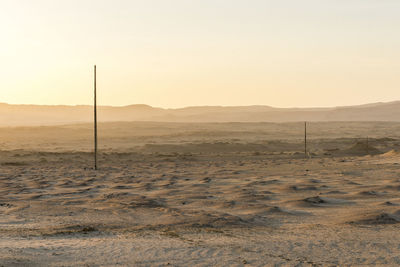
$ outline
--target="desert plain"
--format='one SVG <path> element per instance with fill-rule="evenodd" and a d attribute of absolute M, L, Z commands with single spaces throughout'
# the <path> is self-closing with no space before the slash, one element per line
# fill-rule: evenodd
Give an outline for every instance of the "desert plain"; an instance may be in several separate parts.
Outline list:
<path fill-rule="evenodd" d="M 383 266 L 397 266 L 400 262 L 400 122 L 313 122 L 308 124 L 308 154 L 304 154 L 304 123 L 189 123 L 147 122 L 111 122 L 99 124 L 99 170 L 93 170 L 93 138 L 92 125 L 85 124 L 33 127 L 0 127 L 0 266 Z"/>

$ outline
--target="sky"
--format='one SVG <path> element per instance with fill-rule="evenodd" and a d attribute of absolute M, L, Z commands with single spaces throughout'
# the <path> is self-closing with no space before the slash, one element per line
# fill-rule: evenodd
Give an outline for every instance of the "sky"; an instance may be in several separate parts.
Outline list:
<path fill-rule="evenodd" d="M 93 85 L 93 64 L 97 65 L 99 105 L 117 105 L 144 104 L 167 108 L 206 105 L 234 106 L 239 105 L 268 105 L 276 107 L 318 107 L 352 105 L 375 102 L 400 100 L 400 1 L 394 0 L 167 0 L 0 0 L 0 102 L 15 104 L 75 105 L 92 103 Z"/>

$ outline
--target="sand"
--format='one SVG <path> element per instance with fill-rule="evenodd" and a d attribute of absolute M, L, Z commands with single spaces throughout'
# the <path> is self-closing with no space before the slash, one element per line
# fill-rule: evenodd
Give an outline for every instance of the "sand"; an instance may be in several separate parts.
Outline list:
<path fill-rule="evenodd" d="M 89 125 L 0 129 L 1 144 L 0 161 L 0 265 L 7 266 L 266 266 L 339 266 L 400 265 L 400 154 L 397 149 L 400 139 L 391 130 L 398 124 L 386 123 L 369 138 L 368 148 L 363 138 L 374 123 L 336 123 L 336 132 L 328 134 L 333 125 L 315 124 L 310 127 L 310 134 L 317 129 L 326 134 L 310 138 L 310 153 L 306 159 L 302 153 L 301 132 L 300 124 L 203 124 L 195 126 L 190 124 L 122 123 L 102 126 L 101 141 L 100 170 L 91 170 L 90 131 Z"/>

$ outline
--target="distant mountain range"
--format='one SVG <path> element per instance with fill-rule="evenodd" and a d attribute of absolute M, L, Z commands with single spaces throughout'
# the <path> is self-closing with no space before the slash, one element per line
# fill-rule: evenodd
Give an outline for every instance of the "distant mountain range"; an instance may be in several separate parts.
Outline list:
<path fill-rule="evenodd" d="M 276 108 L 268 106 L 233 106 L 229 107 L 215 106 L 204 106 L 169 109 L 157 108 L 146 105 L 132 105 L 120 107 L 104 106 L 99 107 L 98 115 L 99 121 L 104 122 L 129 121 L 149 121 L 172 122 L 284 122 L 307 121 L 400 121 L 400 101 L 385 103 L 376 103 L 356 106 L 352 106 L 328 108 Z M 0 103 L 0 126 L 25 126 L 54 125 L 92 122 L 93 118 L 93 107 L 83 105 L 75 106 L 13 105 Z"/>

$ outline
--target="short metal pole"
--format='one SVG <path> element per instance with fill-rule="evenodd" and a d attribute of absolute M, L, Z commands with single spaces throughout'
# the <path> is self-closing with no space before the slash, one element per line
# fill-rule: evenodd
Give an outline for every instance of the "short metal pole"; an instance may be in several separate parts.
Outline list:
<path fill-rule="evenodd" d="M 306 159 L 307 157 L 307 122 L 304 122 L 304 153 Z"/>

